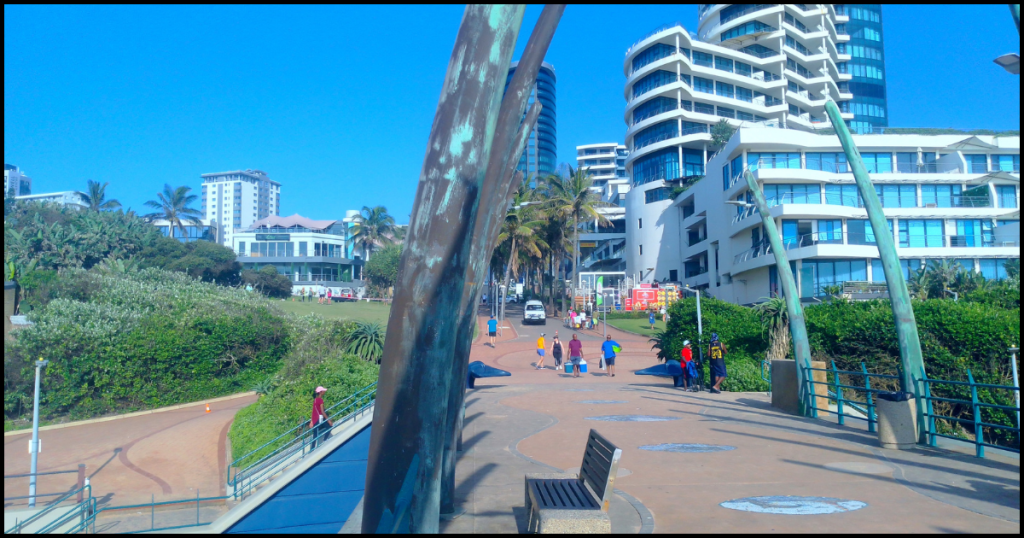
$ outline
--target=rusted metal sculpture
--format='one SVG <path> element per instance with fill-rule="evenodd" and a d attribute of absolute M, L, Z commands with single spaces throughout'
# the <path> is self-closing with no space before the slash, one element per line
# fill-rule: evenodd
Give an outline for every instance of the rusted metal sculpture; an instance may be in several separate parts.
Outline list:
<path fill-rule="evenodd" d="M 537 72 L 564 6 L 546 7 L 503 100 L 504 86 L 525 6 L 467 6 L 454 47 L 427 149 L 389 321 L 375 405 L 362 525 L 363 533 L 396 532 L 437 533 L 442 489 L 442 461 L 450 461 L 448 475 L 454 476 L 454 440 L 460 428 L 470 341 L 482 283 L 510 195 L 522 180 L 513 171 L 540 110 L 539 102 L 523 117 Z M 451 500 L 452 487 L 443 488 Z"/>
<path fill-rule="evenodd" d="M 743 174 L 760 216 L 776 262 L 777 271 L 781 284 L 789 318 L 789 326 L 792 338 L 799 396 L 798 400 L 801 414 L 805 413 L 806 400 L 803 393 L 805 389 L 802 369 L 811 367 L 811 356 L 805 319 L 795 279 L 782 240 L 763 193 L 749 169 Z"/>
<path fill-rule="evenodd" d="M 873 229 L 890 297 L 890 302 L 894 317 L 901 360 L 901 389 L 917 393 L 915 378 L 924 375 L 925 371 L 918 330 L 909 292 L 899 261 L 894 239 L 887 222 L 881 204 L 853 138 L 834 101 L 828 101 L 824 106 L 842 145 Z M 924 413 L 922 398 L 917 397 L 919 422 L 923 421 Z M 919 431 L 923 433 L 925 429 L 919 424 Z"/>

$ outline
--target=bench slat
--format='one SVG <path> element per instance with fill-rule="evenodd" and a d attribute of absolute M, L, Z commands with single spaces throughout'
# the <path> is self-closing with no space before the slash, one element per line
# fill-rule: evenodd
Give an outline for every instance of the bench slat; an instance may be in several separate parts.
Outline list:
<path fill-rule="evenodd" d="M 566 485 L 571 491 L 575 499 L 578 508 L 592 508 L 597 506 L 593 501 L 592 497 L 578 481 L 567 482 Z"/>
<path fill-rule="evenodd" d="M 592 448 L 605 457 L 605 458 L 610 459 L 614 451 L 615 447 L 598 435 L 595 437 L 596 432 L 591 429 L 591 434 L 587 444 L 587 450 Z"/>
<path fill-rule="evenodd" d="M 585 454 L 584 461 L 589 463 L 593 468 L 607 472 L 611 465 L 611 457 L 600 454 L 588 446 Z"/>
<path fill-rule="evenodd" d="M 600 504 L 586 488 L 576 479 L 559 480 L 544 479 L 540 480 L 531 480 L 530 487 L 534 493 L 534 497 L 539 508 L 570 509 L 600 509 Z"/>
<path fill-rule="evenodd" d="M 548 493 L 548 501 L 546 506 L 555 507 L 564 507 L 566 504 L 566 500 L 559 490 L 557 483 L 552 483 L 555 481 L 545 480 L 542 483 L 544 488 Z"/>

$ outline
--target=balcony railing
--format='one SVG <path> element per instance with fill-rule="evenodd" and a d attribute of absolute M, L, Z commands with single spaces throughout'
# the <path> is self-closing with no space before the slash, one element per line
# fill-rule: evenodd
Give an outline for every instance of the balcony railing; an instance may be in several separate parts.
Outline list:
<path fill-rule="evenodd" d="M 754 5 L 749 5 L 745 8 L 731 13 L 727 16 L 723 17 L 720 14 L 720 24 L 724 24 L 735 19 L 757 11 L 768 9 L 777 6 L 777 4 L 752 4 Z"/>
<path fill-rule="evenodd" d="M 705 274 L 709 271 L 707 267 L 699 267 L 697 268 L 689 268 L 685 269 L 685 278 L 689 278 Z"/>

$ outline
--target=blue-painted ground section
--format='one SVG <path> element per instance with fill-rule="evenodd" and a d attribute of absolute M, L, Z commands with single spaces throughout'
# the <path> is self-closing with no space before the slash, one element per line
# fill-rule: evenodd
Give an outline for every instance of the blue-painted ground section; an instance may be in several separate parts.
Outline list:
<path fill-rule="evenodd" d="M 866 507 L 867 504 L 859 501 L 822 497 L 776 496 L 761 496 L 744 498 L 720 503 L 721 507 L 742 511 L 761 513 L 788 515 L 816 515 L 838 513 L 853 511 Z"/>
<path fill-rule="evenodd" d="M 670 444 L 648 445 L 640 446 L 639 450 L 668 452 L 687 453 L 705 453 L 735 450 L 736 447 L 725 445 L 689 444 Z"/>
<path fill-rule="evenodd" d="M 643 415 L 610 415 L 608 416 L 586 417 L 585 420 L 621 422 L 653 422 L 678 420 L 678 417 L 657 416 Z"/>
<path fill-rule="evenodd" d="M 364 493 L 371 427 L 368 426 L 279 491 L 229 529 L 226 533 L 337 533 L 360 501 Z"/>

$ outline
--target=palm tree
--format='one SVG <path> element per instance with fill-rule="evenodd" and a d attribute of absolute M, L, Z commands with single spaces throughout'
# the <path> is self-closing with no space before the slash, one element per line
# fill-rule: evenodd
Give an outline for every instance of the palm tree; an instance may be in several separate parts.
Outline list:
<path fill-rule="evenodd" d="M 948 259 L 932 260 L 928 263 L 927 270 L 929 274 L 929 283 L 931 284 L 930 295 L 936 298 L 941 298 L 946 295 L 946 290 L 956 281 L 957 275 L 964 269 L 957 263 Z"/>
<path fill-rule="evenodd" d="M 180 186 L 174 189 L 169 185 L 165 184 L 163 192 L 157 194 L 157 199 L 145 202 L 145 206 L 155 209 L 156 211 L 145 216 L 146 220 L 162 219 L 168 221 L 169 225 L 180 230 L 183 236 L 187 237 L 186 224 L 197 225 L 203 213 L 190 207 L 199 197 L 194 194 L 190 194 L 191 188 L 186 186 Z"/>
<path fill-rule="evenodd" d="M 551 275 L 551 283 L 548 308 L 554 314 L 554 298 L 556 290 L 556 281 L 564 288 L 564 278 L 560 274 L 565 256 L 572 248 L 572 233 L 570 221 L 565 215 L 551 211 L 547 211 L 546 222 L 541 232 L 544 241 L 548 247 L 545 251 Z M 563 292 L 561 309 L 565 311 L 565 300 Z"/>
<path fill-rule="evenodd" d="M 107 200 L 105 197 L 105 190 L 109 182 L 100 183 L 93 180 L 88 180 L 88 192 L 83 194 L 84 201 L 88 206 L 90 210 L 99 211 L 113 210 L 121 207 L 121 203 L 115 199 Z"/>
<path fill-rule="evenodd" d="M 541 257 L 541 248 L 548 248 L 546 244 L 537 232 L 544 226 L 545 222 L 537 219 L 536 201 L 532 200 L 534 194 L 525 181 L 513 198 L 512 206 L 508 211 L 498 238 L 498 245 L 508 244 L 508 258 L 506 262 L 505 276 L 503 282 L 507 284 L 511 273 L 518 276 L 518 267 L 521 258 Z"/>
<path fill-rule="evenodd" d="M 572 284 L 574 289 L 578 280 L 579 260 L 579 226 L 581 220 L 596 220 L 598 224 L 608 224 L 609 220 L 596 209 L 613 205 L 602 201 L 599 193 L 592 190 L 593 180 L 588 170 L 575 170 L 569 165 L 569 177 L 551 176 L 547 178 L 547 187 L 550 198 L 548 204 L 552 214 L 560 214 L 571 219 L 574 236 L 573 250 L 574 252 Z"/>
<path fill-rule="evenodd" d="M 364 253 L 364 261 L 368 260 L 371 253 L 377 247 L 393 243 L 398 233 L 394 218 L 388 214 L 386 207 L 382 206 L 371 207 L 363 206 L 360 218 L 350 230 L 352 240 L 362 248 Z"/>

